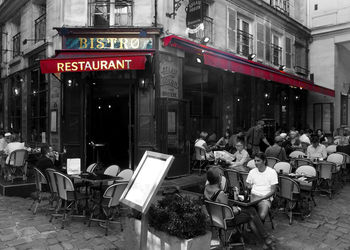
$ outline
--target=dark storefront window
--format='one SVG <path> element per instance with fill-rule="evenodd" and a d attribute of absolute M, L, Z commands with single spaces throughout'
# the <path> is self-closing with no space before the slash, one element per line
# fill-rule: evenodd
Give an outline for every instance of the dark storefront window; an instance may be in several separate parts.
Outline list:
<path fill-rule="evenodd" d="M 23 80 L 18 74 L 17 76 L 13 77 L 10 79 L 9 90 L 9 106 L 8 104 L 9 110 L 9 129 L 16 132 L 21 132 L 21 101 L 22 93 L 21 84 Z"/>
<path fill-rule="evenodd" d="M 325 133 L 330 134 L 333 132 L 333 103 L 315 103 L 313 107 L 313 121 L 314 129 L 322 129 Z"/>
<path fill-rule="evenodd" d="M 93 26 L 132 26 L 132 0 L 112 0 L 110 1 L 106 0 L 99 0 L 95 1 L 89 1 L 90 25 Z"/>
<path fill-rule="evenodd" d="M 340 112 L 341 116 L 341 125 L 348 125 L 348 95 L 345 95 L 341 94 L 341 99 L 340 104 L 341 102 L 341 108 Z"/>
<path fill-rule="evenodd" d="M 4 83 L 0 82 L 0 130 L 3 129 L 4 129 L 4 91 L 3 84 Z"/>
<path fill-rule="evenodd" d="M 47 140 L 48 114 L 47 116 L 48 98 L 48 85 L 45 79 L 45 75 L 40 73 L 40 69 L 35 69 L 31 71 L 31 83 L 29 93 L 29 103 L 30 107 L 29 120 L 29 142 L 39 143 Z"/>

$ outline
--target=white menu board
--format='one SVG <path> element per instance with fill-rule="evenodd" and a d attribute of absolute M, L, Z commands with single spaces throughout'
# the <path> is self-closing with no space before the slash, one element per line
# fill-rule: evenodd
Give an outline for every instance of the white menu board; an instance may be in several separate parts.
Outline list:
<path fill-rule="evenodd" d="M 141 160 L 125 190 L 121 198 L 121 202 L 143 213 L 146 213 L 152 201 L 163 181 L 175 157 L 168 155 L 155 152 L 146 151 Z"/>

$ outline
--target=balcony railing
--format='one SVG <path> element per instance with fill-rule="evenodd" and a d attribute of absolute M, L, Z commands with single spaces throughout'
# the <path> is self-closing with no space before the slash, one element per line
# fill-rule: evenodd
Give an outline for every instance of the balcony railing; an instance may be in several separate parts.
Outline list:
<path fill-rule="evenodd" d="M 276 66 L 280 66 L 282 61 L 282 47 L 279 46 L 274 44 L 271 44 L 272 61 L 272 63 Z"/>
<path fill-rule="evenodd" d="M 300 66 L 294 66 L 295 73 L 296 73 L 303 76 L 308 77 L 309 73 L 309 70 L 306 68 L 304 68 Z"/>
<path fill-rule="evenodd" d="M 191 34 L 189 34 L 189 37 L 193 39 L 204 39 L 202 38 L 207 37 L 211 40 L 209 41 L 214 41 L 212 40 L 213 36 L 213 19 L 209 17 L 205 16 L 203 18 L 204 30 L 199 30 L 198 32 Z"/>
<path fill-rule="evenodd" d="M 97 1 L 91 2 L 89 3 L 90 23 L 91 26 L 132 26 L 132 0 L 127 0 L 125 1 L 118 1 L 114 2 L 108 1 L 103 2 Z"/>
<path fill-rule="evenodd" d="M 12 42 L 13 54 L 13 58 L 15 58 L 15 57 L 20 55 L 20 32 L 18 33 L 14 36 L 13 35 Z"/>
<path fill-rule="evenodd" d="M 289 15 L 290 11 L 290 9 L 289 0 L 284 0 L 282 3 L 277 0 L 271 0 L 270 3 L 270 5 L 278 10 L 283 13 L 287 15 Z"/>
<path fill-rule="evenodd" d="M 251 54 L 253 53 L 253 35 L 250 34 L 241 30 L 237 30 L 237 53 L 247 57 Z"/>
<path fill-rule="evenodd" d="M 45 40 L 46 34 L 46 13 L 45 13 L 35 20 L 35 43 L 36 43 L 41 40 Z"/>

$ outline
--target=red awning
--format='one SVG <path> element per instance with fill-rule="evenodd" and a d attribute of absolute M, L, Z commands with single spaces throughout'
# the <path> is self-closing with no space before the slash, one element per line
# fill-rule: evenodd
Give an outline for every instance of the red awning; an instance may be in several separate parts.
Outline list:
<path fill-rule="evenodd" d="M 171 35 L 163 38 L 163 45 L 178 48 L 187 52 L 198 54 L 203 56 L 204 60 L 204 64 L 214 67 L 244 74 L 288 85 L 313 91 L 330 96 L 335 96 L 334 90 L 319 86 L 308 80 L 268 66 L 260 63 L 254 62 L 227 52 L 196 43 L 192 41 L 173 35 Z"/>
<path fill-rule="evenodd" d="M 154 51 L 107 51 L 109 52 L 103 51 L 99 52 L 93 51 L 69 50 L 56 51 L 56 56 L 52 58 L 40 60 L 41 73 L 54 73 L 71 72 L 94 71 L 119 70 L 141 70 L 145 69 L 146 56 L 152 55 Z"/>

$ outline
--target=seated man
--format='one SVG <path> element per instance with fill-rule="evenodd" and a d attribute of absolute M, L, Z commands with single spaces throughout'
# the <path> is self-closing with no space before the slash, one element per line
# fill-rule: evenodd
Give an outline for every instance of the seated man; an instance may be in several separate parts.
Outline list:
<path fill-rule="evenodd" d="M 21 149 L 25 149 L 24 143 L 19 142 L 19 138 L 17 134 L 13 134 L 11 137 L 11 142 L 9 142 L 4 150 L 4 151 L 7 156 L 6 160 L 6 164 L 9 164 L 9 158 L 11 153 L 16 150 Z"/>
<path fill-rule="evenodd" d="M 236 146 L 237 151 L 233 154 L 234 160 L 235 161 L 231 162 L 229 167 L 233 168 L 240 171 L 246 171 L 246 169 L 244 166 L 245 163 L 249 160 L 249 156 L 248 152 L 244 149 L 244 146 L 242 142 L 240 141 L 238 141 L 235 146 Z"/>
<path fill-rule="evenodd" d="M 272 246 L 273 242 L 271 238 L 266 231 L 256 211 L 253 207 L 243 207 L 233 206 L 232 209 L 234 213 L 234 217 L 233 222 L 237 225 L 248 223 L 255 235 L 264 240 L 264 244 L 263 249 L 267 249 Z M 212 167 L 208 170 L 207 175 L 207 179 L 208 183 L 205 187 L 204 193 L 205 199 L 211 201 L 221 203 L 228 205 L 228 198 L 227 196 L 220 187 L 221 187 L 222 176 L 219 168 Z M 230 217 L 230 214 L 225 215 Z"/>
<path fill-rule="evenodd" d="M 195 147 L 199 147 L 205 150 L 206 154 L 206 159 L 209 161 L 214 161 L 214 155 L 211 149 L 207 144 L 205 140 L 207 138 L 208 134 L 207 132 L 202 131 L 200 134 L 200 138 L 195 141 Z"/>
<path fill-rule="evenodd" d="M 311 138 L 311 146 L 310 144 L 307 148 L 307 158 L 308 158 L 312 160 L 317 159 L 321 159 L 322 160 L 327 158 L 327 154 L 326 147 L 322 144 L 319 143 L 319 136 L 317 135 L 313 135 Z"/>
<path fill-rule="evenodd" d="M 274 145 L 271 146 L 266 149 L 265 153 L 266 157 L 273 157 L 278 159 L 281 161 L 287 161 L 286 151 L 285 150 L 282 146 L 284 140 L 283 139 L 281 136 L 276 136 Z"/>
<path fill-rule="evenodd" d="M 266 166 L 266 157 L 264 153 L 260 152 L 254 158 L 256 167 L 250 171 L 247 177 L 246 181 L 248 185 L 248 188 L 251 188 L 251 201 L 255 201 L 264 197 L 271 197 L 261 201 L 257 204 L 258 210 L 259 215 L 262 221 L 264 221 L 266 217 L 271 206 L 272 197 L 270 196 L 276 191 L 276 187 L 278 183 L 278 178 L 277 174 L 275 170 Z"/>

